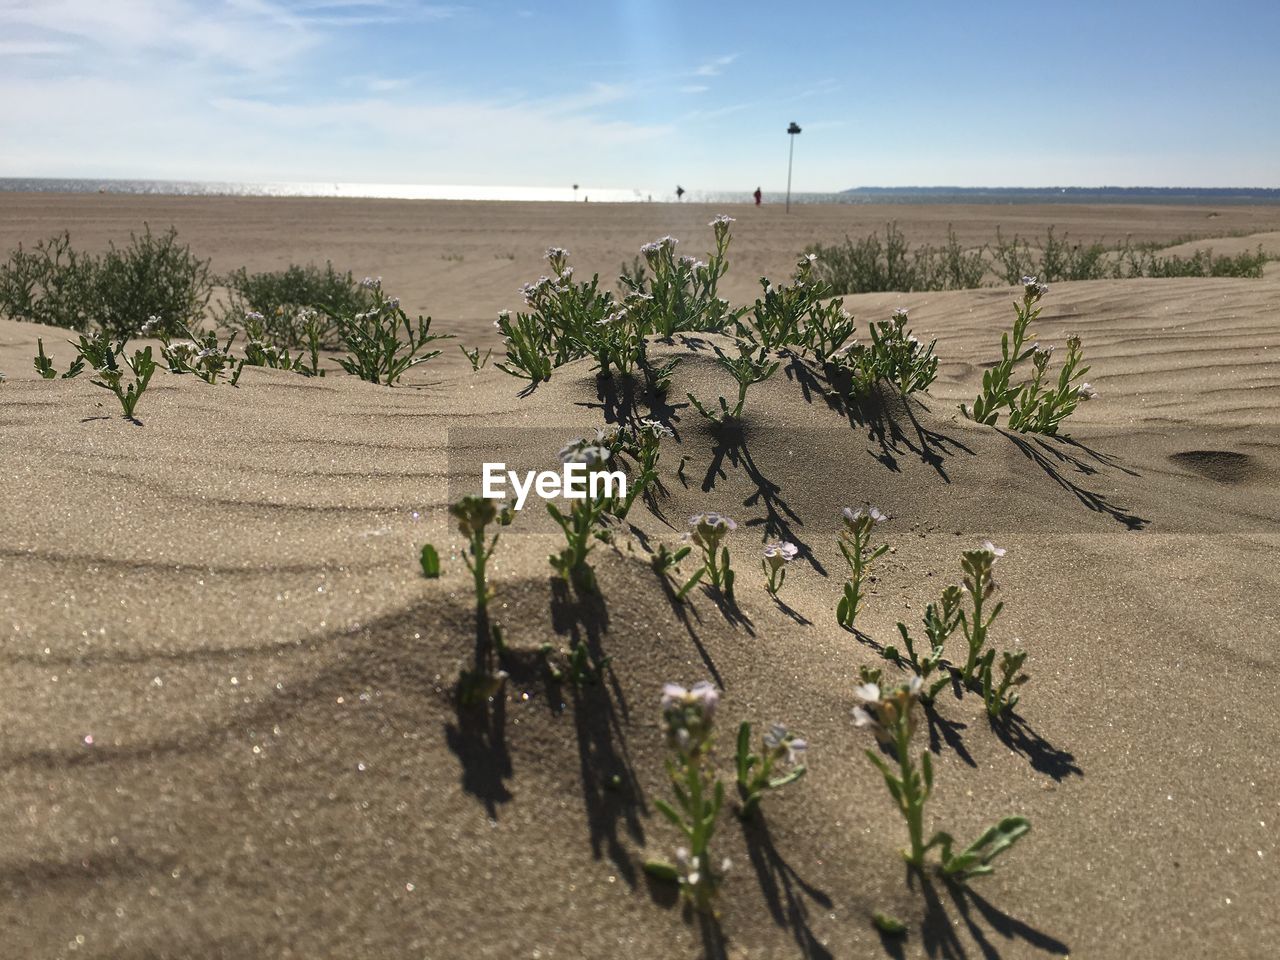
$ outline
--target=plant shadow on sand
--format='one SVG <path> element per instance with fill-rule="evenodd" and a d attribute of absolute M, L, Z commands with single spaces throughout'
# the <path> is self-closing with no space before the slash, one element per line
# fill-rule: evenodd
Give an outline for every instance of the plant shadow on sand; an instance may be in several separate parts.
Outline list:
<path fill-rule="evenodd" d="M 1142 530 L 1148 525 L 1148 520 L 1111 501 L 1104 495 L 1087 489 L 1071 477 L 1069 472 L 1092 477 L 1101 472 L 1090 460 L 1134 477 L 1141 476 L 1137 472 L 1124 466 L 1115 458 L 1094 450 L 1079 442 L 1067 437 L 1029 437 L 1004 430 L 998 430 L 1029 460 L 1040 468 L 1056 483 L 1091 511 L 1106 515 L 1130 530 Z"/>
<path fill-rule="evenodd" d="M 812 404 L 819 395 L 827 407 L 846 419 L 852 427 L 866 430 L 869 438 L 880 448 L 875 458 L 893 472 L 900 472 L 899 458 L 910 456 L 929 466 L 946 483 L 952 482 L 945 466 L 947 458 L 962 453 L 973 456 L 974 451 L 959 441 L 923 424 L 917 415 L 917 409 L 930 414 L 930 409 L 917 397 L 904 395 L 880 383 L 864 396 L 853 397 L 851 380 L 845 375 L 827 381 L 799 359 L 794 359 L 785 369 L 787 377 L 799 385 L 805 402 Z M 904 429 L 903 423 L 910 423 L 911 434 Z"/>
<path fill-rule="evenodd" d="M 590 592 L 575 593 L 561 577 L 551 578 L 552 625 L 558 635 L 567 636 L 571 647 L 584 646 L 597 674 L 581 682 L 547 684 L 550 702 L 571 707 L 577 740 L 581 782 L 593 857 L 607 856 L 628 885 L 634 888 L 638 881 L 634 861 L 623 842 L 622 832 L 633 845 L 642 846 L 645 838 L 642 817 L 647 816 L 642 793 L 628 753 L 624 728 L 630 717 L 626 701 L 615 676 L 608 667 L 602 641 L 610 623 L 603 596 Z M 557 692 L 567 692 L 570 701 L 565 705 Z"/>
<path fill-rule="evenodd" d="M 809 901 L 822 910 L 831 910 L 832 900 L 825 892 L 806 882 L 778 852 L 762 814 L 741 823 L 748 854 L 770 913 L 775 923 L 790 932 L 802 957 L 808 960 L 832 960 L 833 954 L 819 942 L 810 925 Z"/>
<path fill-rule="evenodd" d="M 457 757 L 462 767 L 462 786 L 465 791 L 477 797 L 484 804 L 488 817 L 496 820 L 498 804 L 507 802 L 512 796 L 505 783 L 514 774 L 505 738 L 506 701 L 499 688 L 498 696 L 480 698 L 479 702 L 467 702 L 460 687 L 455 696 L 456 723 L 446 725 L 445 732 L 447 746 Z M 480 609 L 476 611 L 474 667 L 475 674 L 490 673 L 495 669 L 492 647 L 492 627 L 486 610 Z"/>
<path fill-rule="evenodd" d="M 953 907 L 963 921 L 967 931 L 984 958 L 995 960 L 1001 956 L 1000 948 L 988 938 L 987 929 L 994 931 L 1007 940 L 1020 941 L 1037 950 L 1066 957 L 1071 952 L 1065 943 L 1021 920 L 1008 915 L 967 885 L 944 882 L 940 884 L 946 891 Z M 968 956 L 956 932 L 956 925 L 933 879 L 927 874 L 907 866 L 907 886 L 913 889 L 918 882 L 925 904 L 925 912 L 921 925 L 923 948 L 928 957 L 946 960 L 965 960 Z M 904 957 L 901 942 L 894 938 L 884 937 L 885 946 L 892 956 Z"/>
<path fill-rule="evenodd" d="M 1070 776 L 1084 777 L 1084 773 L 1070 751 L 1056 747 L 1035 730 L 1013 709 L 1002 716 L 989 719 L 989 725 L 1000 741 L 1010 750 L 1025 757 L 1036 772 L 1044 774 L 1059 782 Z M 962 732 L 968 729 L 968 725 L 942 717 L 935 704 L 921 701 L 928 726 L 929 750 L 936 755 L 941 754 L 943 742 L 968 766 L 977 767 L 976 762 L 965 745 Z M 859 642 L 882 655 L 885 648 L 883 644 L 858 629 L 850 630 Z M 967 694 L 980 695 L 964 688 L 953 668 L 950 686 L 953 694 L 959 699 Z"/>

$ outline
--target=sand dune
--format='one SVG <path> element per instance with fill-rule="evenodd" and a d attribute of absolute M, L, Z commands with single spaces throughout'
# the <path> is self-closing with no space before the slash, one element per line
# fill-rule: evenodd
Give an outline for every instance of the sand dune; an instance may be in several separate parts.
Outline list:
<path fill-rule="evenodd" d="M 664 494 L 614 546 L 594 550 L 603 599 L 580 600 L 549 576 L 553 538 L 533 507 L 502 538 L 491 572 L 511 651 L 508 688 L 491 715 L 456 708 L 451 687 L 475 646 L 470 586 L 444 505 L 478 484 L 473 465 L 490 443 L 529 465 L 554 462 L 558 444 L 601 425 L 610 402 L 585 362 L 567 366 L 530 394 L 492 366 L 473 374 L 455 349 L 393 389 L 251 368 L 236 389 L 160 374 L 131 425 L 85 380 L 41 382 L 29 372 L 36 336 L 61 344 L 58 330 L 0 321 L 0 518 L 0 656 L 6 681 L 0 793 L 0 924 L 13 957 L 323 956 L 634 957 L 699 955 L 703 937 L 638 870 L 645 855 L 669 854 L 676 838 L 652 805 L 665 789 L 657 699 L 662 682 L 713 679 L 725 689 L 720 753 L 726 767 L 737 722 L 782 720 L 811 740 L 811 775 L 765 802 L 763 828 L 724 819 L 718 849 L 735 861 L 722 904 L 730 957 L 863 957 L 885 952 L 868 915 L 884 908 L 910 923 L 904 956 L 1267 957 L 1280 930 L 1275 692 L 1280 496 L 1280 277 L 1257 280 L 1105 281 L 1054 286 L 1037 334 L 1050 342 L 1081 334 L 1100 395 L 1071 421 L 1071 440 L 1032 440 L 966 422 L 955 405 L 972 397 L 1012 315 L 1010 289 L 846 298 L 861 327 L 905 305 L 918 335 L 939 338 L 940 378 L 918 404 L 885 397 L 857 411 L 834 405 L 794 366 L 751 391 L 739 441 L 715 437 L 681 398 L 728 390 L 703 337 L 681 341 L 661 465 Z M 850 720 L 852 677 L 876 652 L 834 622 L 844 565 L 834 544 L 839 507 L 869 502 L 888 510 L 886 556 L 859 629 L 885 643 L 958 573 L 958 551 L 989 537 L 1004 545 L 997 643 L 1031 651 L 1019 723 L 992 729 L 977 697 L 944 695 L 928 727 L 939 781 L 929 817 L 965 838 L 1005 813 L 1029 816 L 1034 831 L 967 895 L 907 883 L 897 854 L 906 834 Z M 602 271 L 655 232 L 702 238 L 688 209 L 474 205 L 430 243 L 464 249 L 465 290 L 447 266 L 394 256 L 395 238 L 417 231 L 405 206 L 365 203 L 357 231 L 345 212 L 292 234 L 294 202 L 42 198 L 4 230 L 37 237 L 55 225 L 96 236 L 143 211 L 196 242 L 219 234 L 218 267 L 326 258 L 402 282 L 466 338 L 488 336 L 487 321 L 539 267 L 532 251 L 559 240 Z M 688 514 L 710 508 L 735 516 L 739 610 L 726 612 L 704 593 L 682 607 L 648 566 L 645 544 L 674 543 Z M 733 297 L 751 295 L 755 269 L 781 274 L 814 229 L 843 231 L 856 212 L 803 209 L 799 219 L 742 226 Z M 614 658 L 603 684 L 550 684 L 536 651 L 574 636 Z M 778 605 L 766 595 L 756 556 L 766 532 L 802 545 Z M 1183 233 L 1194 214 L 1133 207 L 1105 228 Z M 424 581 L 415 554 L 427 540 L 440 547 L 446 575 Z M 1101 223 L 1101 214 L 1056 208 L 1054 222 Z M 1218 219 L 1245 225 L 1265 215 L 1229 208 Z M 911 210 L 944 229 L 952 211 Z M 517 261 L 494 256 L 518 236 Z M 494 239 L 499 214 L 515 224 Z"/>

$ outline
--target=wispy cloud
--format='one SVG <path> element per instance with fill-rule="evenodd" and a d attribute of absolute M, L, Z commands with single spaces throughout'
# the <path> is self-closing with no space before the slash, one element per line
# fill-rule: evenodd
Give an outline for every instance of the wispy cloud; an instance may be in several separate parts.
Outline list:
<path fill-rule="evenodd" d="M 739 55 L 735 53 L 718 57 L 697 67 L 694 72 L 695 76 L 712 77 L 720 75 L 726 67 L 730 65 L 737 59 Z"/>

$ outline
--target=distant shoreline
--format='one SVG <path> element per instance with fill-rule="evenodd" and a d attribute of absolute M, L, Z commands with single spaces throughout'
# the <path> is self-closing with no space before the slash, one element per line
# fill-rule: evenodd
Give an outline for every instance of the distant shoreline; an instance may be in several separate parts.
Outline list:
<path fill-rule="evenodd" d="M 537 202 L 677 203 L 674 190 L 663 192 L 637 189 L 460 185 L 235 182 L 70 178 L 0 178 L 0 193 L 115 194 L 135 196 L 266 197 Z M 837 192 L 793 192 L 792 204 L 977 204 L 982 205 L 1079 204 L 1280 205 L 1280 188 L 1093 187 L 859 187 Z M 681 203 L 751 203 L 749 191 L 704 191 L 690 188 Z M 781 203 L 783 193 L 765 192 L 766 204 Z"/>

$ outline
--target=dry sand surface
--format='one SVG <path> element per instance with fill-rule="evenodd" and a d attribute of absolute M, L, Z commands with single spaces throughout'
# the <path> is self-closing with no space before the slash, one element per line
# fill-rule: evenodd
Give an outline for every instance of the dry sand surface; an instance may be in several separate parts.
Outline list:
<path fill-rule="evenodd" d="M 1136 280 L 1055 285 L 1037 333 L 1046 342 L 1081 334 L 1100 395 L 1071 420 L 1071 440 L 1033 440 L 967 422 L 955 406 L 974 395 L 1012 317 L 1013 290 L 847 297 L 860 329 L 904 305 L 919 336 L 938 338 L 941 373 L 927 396 L 852 413 L 832 405 L 792 367 L 750 392 L 742 437 L 717 440 L 679 398 L 728 391 L 703 337 L 681 341 L 661 464 L 665 494 L 610 546 L 593 551 L 602 598 L 580 599 L 551 579 L 546 557 L 556 542 L 530 508 L 503 536 L 490 572 L 511 650 L 507 689 L 489 710 L 458 709 L 452 684 L 474 652 L 474 607 L 446 502 L 479 486 L 472 465 L 490 445 L 549 467 L 561 442 L 602 425 L 610 403 L 585 362 L 563 368 L 530 395 L 492 366 L 473 374 L 455 349 L 394 388 L 250 368 L 237 390 L 159 373 L 131 425 L 86 380 L 36 381 L 30 363 L 41 335 L 61 367 L 70 357 L 59 330 L 0 320 L 0 654 L 4 740 L 0 755 L 0 957 L 683 957 L 722 949 L 639 870 L 645 856 L 670 854 L 676 838 L 652 802 L 666 792 L 658 699 L 662 682 L 712 679 L 723 688 L 719 753 L 727 776 L 737 723 L 782 721 L 811 740 L 809 777 L 765 800 L 763 824 L 745 828 L 726 812 L 716 847 L 735 864 L 723 890 L 723 951 L 730 957 L 1273 957 L 1280 926 L 1277 611 L 1280 607 L 1280 275 L 1258 280 Z M 669 232 L 699 253 L 709 238 L 704 207 L 0 196 L 0 249 L 66 228 L 87 246 L 170 223 L 220 270 L 319 260 L 371 274 L 467 342 L 492 342 L 489 320 L 541 271 L 544 246 L 567 245 L 579 270 L 613 275 L 641 242 Z M 844 566 L 835 545 L 839 508 L 870 503 L 891 514 L 879 532 L 891 544 L 858 627 L 874 642 L 891 641 L 958 572 L 958 552 L 990 537 L 1003 547 L 996 643 L 1029 649 L 1030 681 L 1014 723 L 989 725 L 979 697 L 943 693 L 918 745 L 935 750 L 936 790 L 928 821 L 967 840 L 1005 813 L 1030 817 L 1033 831 L 968 892 L 908 877 L 898 856 L 906 833 L 849 717 L 857 667 L 879 662 L 872 645 L 834 623 Z M 736 303 L 754 295 L 759 274 L 783 278 L 803 244 L 861 234 L 894 216 L 913 239 L 937 241 L 949 222 L 973 242 L 1055 223 L 1083 239 L 1245 232 L 1276 234 L 1280 210 L 1151 207 L 816 208 L 739 210 L 728 292 Z M 736 517 L 737 610 L 698 590 L 681 606 L 648 565 L 646 545 L 674 544 L 688 515 L 710 508 Z M 550 684 L 536 652 L 578 638 L 614 659 L 601 685 Z M 778 604 L 765 593 L 757 556 L 766 531 L 802 546 Z M 879 908 L 909 922 L 907 939 L 883 942 L 868 919 Z M 427 540 L 440 547 L 445 576 L 423 580 L 415 556 Z"/>

